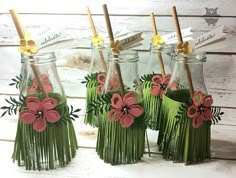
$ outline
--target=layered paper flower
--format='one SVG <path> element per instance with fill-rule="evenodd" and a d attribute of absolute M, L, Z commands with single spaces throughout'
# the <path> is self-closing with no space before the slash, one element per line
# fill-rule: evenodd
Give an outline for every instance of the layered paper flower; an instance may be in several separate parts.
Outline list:
<path fill-rule="evenodd" d="M 122 51 L 122 46 L 119 40 L 115 40 L 117 41 L 113 41 L 110 46 L 112 51 L 112 53 L 116 54 L 120 54 L 121 49 Z"/>
<path fill-rule="evenodd" d="M 130 92 L 126 94 L 125 94 L 123 98 L 122 98 L 120 94 L 113 94 L 112 98 L 111 99 L 111 104 L 113 108 L 108 114 L 108 119 L 110 119 L 112 121 L 116 121 L 120 120 L 120 123 L 122 127 L 126 128 L 131 126 L 134 121 L 135 117 L 139 117 L 144 111 L 143 107 L 139 106 L 141 105 L 136 104 L 136 96 L 135 92 Z"/>
<path fill-rule="evenodd" d="M 47 74 L 43 74 L 41 77 L 41 80 L 44 87 L 47 93 L 48 92 L 52 92 L 53 90 L 53 89 L 50 82 L 49 78 Z M 32 88 L 28 89 L 28 93 L 30 94 L 39 93 L 41 92 L 41 90 L 38 83 L 36 79 L 33 79 L 32 84 L 33 85 Z"/>
<path fill-rule="evenodd" d="M 162 39 L 160 35 L 155 35 L 151 40 L 152 44 L 157 47 L 160 48 L 162 44 L 163 45 L 165 43 L 163 39 Z"/>
<path fill-rule="evenodd" d="M 170 80 L 171 74 L 167 74 L 163 76 L 163 77 L 159 75 L 154 75 L 152 78 L 152 82 L 153 86 L 150 89 L 150 93 L 155 96 L 160 96 L 161 100 L 163 96 L 163 94 L 165 91 Z"/>
<path fill-rule="evenodd" d="M 35 43 L 34 41 L 30 39 L 30 35 L 27 33 L 26 32 L 25 37 L 24 39 L 20 39 L 20 45 L 19 49 L 20 53 L 27 55 L 31 55 L 37 53 L 38 49 L 35 47 Z"/>
<path fill-rule="evenodd" d="M 201 91 L 196 91 L 192 98 L 193 104 L 188 107 L 187 111 L 187 115 L 188 117 L 193 119 L 192 121 L 192 125 L 195 129 L 196 128 L 200 127 L 203 123 L 204 120 L 211 120 L 213 117 L 213 115 L 211 111 L 210 106 L 212 105 L 213 101 L 212 97 L 213 96 L 209 95 L 204 96 Z"/>
<path fill-rule="evenodd" d="M 189 55 L 188 54 L 192 53 L 192 48 L 190 47 L 188 42 L 183 42 L 185 43 L 179 43 L 177 47 L 178 51 L 178 53 L 185 55 Z"/>
<path fill-rule="evenodd" d="M 119 80 L 117 74 L 114 75 L 114 76 L 110 78 L 107 89 L 109 91 L 113 90 L 117 90 L 120 89 L 120 85 Z M 103 92 L 104 88 L 104 86 L 106 78 L 106 74 L 105 73 L 101 73 L 97 75 L 97 79 L 99 84 L 96 89 L 97 94 L 101 94 Z"/>
<path fill-rule="evenodd" d="M 104 88 L 104 86 L 106 78 L 106 74 L 105 73 L 101 73 L 97 75 L 97 79 L 99 84 L 96 89 L 97 94 L 101 94 L 103 92 Z"/>
<path fill-rule="evenodd" d="M 108 91 L 115 90 L 117 90 L 121 88 L 119 79 L 118 74 L 115 74 L 110 78 L 108 86 Z"/>
<path fill-rule="evenodd" d="M 91 43 L 92 41 L 93 45 L 97 47 L 98 46 L 102 45 L 104 41 L 103 37 L 97 34 L 96 36 L 95 34 L 95 36 L 91 38 Z"/>
<path fill-rule="evenodd" d="M 54 98 L 47 98 L 45 99 L 41 102 L 39 98 L 37 97 L 28 97 L 25 102 L 26 102 L 26 107 L 28 108 L 24 110 L 19 113 L 20 118 L 24 123 L 33 125 L 33 129 L 39 132 L 41 132 L 45 130 L 47 125 L 47 122 L 52 123 L 58 122 L 61 117 L 58 111 L 54 110 L 55 107 L 57 107 L 59 101 Z"/>

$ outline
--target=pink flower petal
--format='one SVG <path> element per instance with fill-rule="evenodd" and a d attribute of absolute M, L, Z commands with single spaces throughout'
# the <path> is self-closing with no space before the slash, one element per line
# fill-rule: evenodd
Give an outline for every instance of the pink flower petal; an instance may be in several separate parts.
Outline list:
<path fill-rule="evenodd" d="M 171 78 L 171 74 L 169 73 L 167 74 L 165 74 L 164 77 L 166 79 L 170 79 Z"/>
<path fill-rule="evenodd" d="M 110 81 L 108 85 L 108 90 L 120 89 L 118 88 L 120 88 L 120 84 L 118 78 L 115 78 L 113 77 Z M 116 75 L 114 76 L 116 77 L 118 76 Z"/>
<path fill-rule="evenodd" d="M 32 124 L 33 122 L 36 118 L 36 113 L 35 112 L 28 109 L 24 110 L 19 113 L 20 118 L 23 122 L 28 124 Z"/>
<path fill-rule="evenodd" d="M 198 92 L 195 92 L 192 98 L 194 105 L 198 106 L 202 104 L 203 102 L 203 97 L 204 97 L 201 91 L 196 91 Z"/>
<path fill-rule="evenodd" d="M 49 110 L 55 108 L 58 104 L 58 100 L 54 98 L 47 98 L 43 100 L 42 103 L 42 108 L 45 113 L 45 110 Z"/>
<path fill-rule="evenodd" d="M 130 92 L 126 94 L 125 95 L 123 99 L 124 104 L 128 106 L 135 104 L 136 100 L 136 93 L 134 92 Z"/>
<path fill-rule="evenodd" d="M 213 115 L 210 109 L 206 108 L 204 108 L 204 120 L 211 120 L 213 117 Z"/>
<path fill-rule="evenodd" d="M 36 88 L 30 88 L 29 90 L 28 88 L 28 93 L 31 94 L 33 94 L 38 93 L 38 89 Z"/>
<path fill-rule="evenodd" d="M 59 113 L 57 113 L 59 112 L 55 110 L 51 110 L 49 111 L 44 111 L 44 116 L 48 122 L 53 123 L 57 122 L 61 117 Z"/>
<path fill-rule="evenodd" d="M 204 97 L 203 102 L 204 106 L 206 107 L 210 107 L 212 105 L 213 101 L 212 96 L 210 95 L 208 95 Z"/>
<path fill-rule="evenodd" d="M 36 131 L 41 132 L 45 130 L 47 125 L 46 120 L 40 117 L 41 118 L 37 118 L 33 123 L 33 127 Z"/>
<path fill-rule="evenodd" d="M 36 89 L 39 87 L 38 83 L 36 79 L 33 79 L 33 84 L 32 82 L 33 88 L 37 88 Z"/>
<path fill-rule="evenodd" d="M 104 86 L 101 84 L 102 85 L 98 85 L 96 88 L 97 95 L 98 93 L 99 95 L 102 94 L 103 90 L 104 90 Z"/>
<path fill-rule="evenodd" d="M 122 97 L 118 94 L 116 93 L 112 95 L 111 102 L 112 107 L 117 109 L 121 109 L 123 104 Z"/>
<path fill-rule="evenodd" d="M 41 102 L 39 98 L 37 97 L 27 97 L 25 101 L 28 108 L 30 110 L 37 112 L 37 110 L 41 109 L 40 108 Z"/>
<path fill-rule="evenodd" d="M 141 115 L 144 111 L 143 107 L 142 107 L 139 105 L 132 105 L 128 111 L 132 116 L 137 117 Z"/>
<path fill-rule="evenodd" d="M 167 74 L 165 75 L 164 76 L 162 82 L 162 84 L 168 84 L 170 80 L 171 74 Z"/>
<path fill-rule="evenodd" d="M 125 128 L 130 127 L 134 121 L 134 117 L 129 114 L 124 114 L 120 120 L 121 126 Z"/>
<path fill-rule="evenodd" d="M 199 114 L 199 116 L 192 120 L 192 125 L 195 129 L 196 128 L 200 127 L 203 123 L 203 118 L 204 118 L 202 114 Z"/>
<path fill-rule="evenodd" d="M 48 74 L 43 74 L 41 77 L 42 82 L 44 86 L 50 86 L 51 84 L 51 82 L 50 82 Z"/>
<path fill-rule="evenodd" d="M 113 110 L 109 111 L 108 115 L 108 119 L 112 121 L 115 121 L 120 120 L 123 114 L 124 113 L 117 109 L 111 109 Z"/>
<path fill-rule="evenodd" d="M 53 89 L 51 85 L 45 85 L 44 83 L 44 87 L 47 92 L 53 92 Z"/>
<path fill-rule="evenodd" d="M 193 105 L 192 105 L 188 107 L 187 112 L 187 116 L 190 118 L 196 118 L 199 114 L 197 110 L 198 110 L 197 106 Z"/>
<path fill-rule="evenodd" d="M 161 91 L 160 85 L 157 85 L 150 88 L 150 93 L 155 96 L 159 96 Z"/>
<path fill-rule="evenodd" d="M 106 78 L 106 74 L 102 73 L 101 73 L 97 75 L 97 79 L 99 83 L 104 85 L 105 83 Z"/>
<path fill-rule="evenodd" d="M 152 78 L 152 82 L 154 85 L 158 85 L 162 83 L 162 77 L 158 75 L 154 75 Z"/>
<path fill-rule="evenodd" d="M 176 76 L 171 82 L 169 81 L 167 88 L 168 88 L 172 90 L 178 90 L 179 88 L 178 83 L 178 79 Z"/>
<path fill-rule="evenodd" d="M 44 80 L 48 80 L 49 78 L 48 74 L 45 73 L 41 75 L 41 79 Z"/>

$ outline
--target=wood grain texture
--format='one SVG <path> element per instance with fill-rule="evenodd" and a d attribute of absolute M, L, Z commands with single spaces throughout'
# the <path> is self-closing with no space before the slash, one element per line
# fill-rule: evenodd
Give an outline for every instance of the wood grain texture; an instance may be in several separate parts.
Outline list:
<path fill-rule="evenodd" d="M 102 178 L 131 178 L 156 177 L 158 176 L 166 178 L 172 177 L 179 178 L 189 178 L 187 177 L 196 178 L 202 177 L 215 178 L 234 178 L 236 173 L 236 169 L 235 161 L 231 161 L 221 160 L 214 159 L 198 165 L 190 166 L 186 166 L 181 163 L 174 163 L 171 161 L 167 161 L 162 159 L 161 155 L 154 155 L 150 158 L 146 153 L 143 159 L 139 163 L 131 165 L 124 165 L 114 166 L 107 164 L 100 160 L 94 149 L 86 149 L 80 148 L 76 156 L 69 165 L 64 168 L 63 169 L 59 168 L 55 170 L 47 171 L 28 171 L 23 167 L 18 167 L 17 164 L 12 163 L 11 156 L 13 147 L 13 143 L 1 142 L 0 153 L 1 160 L 0 164 L 1 168 L 1 173 L 10 177 L 27 178 L 42 178 L 40 177 L 49 178 L 89 178 L 93 177 Z"/>
<path fill-rule="evenodd" d="M 235 69 L 236 67 L 236 55 L 216 55 L 209 54 L 207 57 L 207 62 L 204 63 L 204 70 L 205 82 L 209 93 L 213 95 L 214 101 L 214 105 L 228 107 L 236 107 L 236 77 L 235 79 L 236 73 Z M 59 75 L 63 85 L 65 89 L 66 94 L 71 97 L 85 97 L 86 91 L 85 84 L 80 83 L 84 80 L 84 76 L 88 75 L 89 66 L 89 62 L 84 61 L 90 57 L 91 51 L 90 49 L 75 49 L 71 50 L 69 49 L 62 52 L 57 52 L 58 60 L 57 62 Z M 10 47 L 4 48 L 0 48 L 0 52 L 2 51 L 6 60 L 8 55 L 9 55 L 8 63 L 5 63 L 1 66 L 3 73 L 0 73 L 0 81 L 1 85 L 0 89 L 0 93 L 13 94 L 17 94 L 18 92 L 14 87 L 7 85 L 10 83 L 10 79 L 19 74 L 20 70 L 20 61 L 18 55 L 17 48 Z M 143 75 L 148 64 L 149 52 L 145 52 L 139 51 L 139 76 Z"/>
<path fill-rule="evenodd" d="M 174 5 L 178 8 L 178 14 L 184 16 L 188 15 L 199 16 L 206 14 L 206 8 L 218 8 L 217 13 L 222 16 L 236 16 L 234 8 L 236 6 L 236 2 L 233 0 L 227 0 L 225 3 L 220 0 L 197 0 L 199 1 L 191 0 L 138 0 L 134 2 L 125 0 L 116 1 L 106 0 L 95 0 L 97 1 L 89 0 L 61 0 L 60 3 L 62 5 L 58 6 L 56 2 L 49 2 L 46 0 L 35 0 L 33 5 L 30 0 L 21 0 L 20 2 L 16 1 L 8 0 L 1 0 L 0 13 L 8 13 L 8 10 L 13 6 L 18 9 L 20 13 L 24 13 L 55 14 L 86 14 L 85 6 L 89 6 L 92 12 L 96 14 L 102 14 L 102 5 L 107 4 L 109 8 L 112 15 L 120 15 L 127 14 L 139 16 L 140 15 L 148 15 L 151 11 L 158 15 L 170 15 L 170 7 Z"/>
<path fill-rule="evenodd" d="M 87 15 L 21 15 L 20 16 L 27 32 L 31 33 L 33 36 L 37 36 L 37 32 L 44 29 L 49 28 L 66 32 L 70 36 L 76 39 L 79 39 L 78 44 L 79 47 L 90 47 L 90 39 L 92 35 L 92 31 L 88 20 Z M 203 18 L 205 17 L 195 17 L 188 16 L 184 17 L 179 17 L 180 25 L 182 29 L 192 26 L 193 38 L 195 38 L 222 25 L 229 27 L 228 32 L 227 40 L 222 44 L 216 44 L 216 48 L 212 50 L 215 52 L 232 52 L 236 53 L 236 48 L 233 46 L 236 45 L 236 18 L 230 17 L 229 18 L 219 17 L 211 19 L 211 17 Z M 143 32 L 142 36 L 144 39 L 142 46 L 139 46 L 138 49 L 143 50 L 148 50 L 149 48 L 150 41 L 153 36 L 150 18 L 149 16 L 112 16 L 111 14 L 110 18 L 112 25 L 114 35 L 119 32 L 124 31 L 138 31 Z M 0 41 L 7 41 L 6 44 L 10 44 L 14 45 L 18 44 L 18 37 L 13 23 L 9 15 L 0 15 L 0 25 L 2 29 L 0 32 Z M 175 31 L 172 17 L 164 17 L 156 16 L 156 21 L 158 30 L 160 35 L 170 33 Z M 97 16 L 93 16 L 94 23 L 96 24 L 97 33 L 107 37 L 107 32 L 104 17 L 102 14 Z M 209 21 L 211 22 L 209 25 Z"/>
<path fill-rule="evenodd" d="M 54 171 L 29 172 L 22 168 L 12 163 L 11 158 L 17 123 L 17 116 L 8 116 L 0 119 L 0 161 L 1 173 L 4 175 L 27 178 L 34 177 L 56 178 L 65 177 L 83 177 L 124 178 L 155 177 L 196 178 L 200 177 L 217 178 L 223 177 L 228 178 L 235 178 L 236 172 L 236 80 L 236 19 L 236 0 L 142 0 L 132 1 L 122 0 L 118 1 L 108 0 L 63 0 L 59 1 L 35 0 L 32 4 L 32 0 L 1 0 L 0 11 L 0 51 L 2 63 L 0 67 L 0 106 L 2 106 L 6 97 L 13 96 L 18 97 L 18 91 L 13 87 L 8 86 L 12 77 L 19 74 L 21 64 L 18 49 L 18 36 L 8 10 L 15 7 L 19 13 L 27 32 L 34 34 L 38 31 L 50 27 L 62 30 L 79 40 L 76 49 L 67 49 L 57 52 L 57 64 L 59 75 L 68 98 L 68 103 L 81 109 L 79 118 L 74 123 L 80 147 L 79 153 L 68 167 Z M 212 126 L 211 149 L 213 160 L 194 166 L 185 166 L 181 164 L 175 164 L 170 161 L 164 161 L 160 154 L 154 154 L 150 158 L 147 153 L 140 163 L 132 165 L 110 166 L 99 159 L 95 152 L 97 129 L 84 125 L 83 120 L 85 112 L 85 101 L 86 87 L 81 82 L 88 73 L 91 50 L 90 45 L 90 38 L 92 34 L 86 13 L 85 7 L 89 6 L 98 33 L 106 37 L 108 37 L 101 5 L 107 3 L 114 34 L 123 31 L 142 31 L 144 40 L 142 45 L 137 48 L 140 57 L 139 68 L 140 76 L 144 73 L 149 57 L 150 40 L 153 36 L 149 14 L 154 11 L 158 32 L 162 35 L 175 31 L 170 9 L 173 4 L 177 7 L 181 28 L 192 27 L 194 38 L 222 25 L 229 27 L 227 39 L 221 43 L 214 44 L 212 49 L 202 47 L 202 50 L 207 52 L 207 61 L 204 65 L 204 71 L 205 81 L 208 91 L 214 97 L 214 105 L 221 106 L 224 113 L 222 120 L 217 124 Z M 157 152 L 156 142 L 157 132 L 148 130 L 148 134 L 152 151 Z"/>

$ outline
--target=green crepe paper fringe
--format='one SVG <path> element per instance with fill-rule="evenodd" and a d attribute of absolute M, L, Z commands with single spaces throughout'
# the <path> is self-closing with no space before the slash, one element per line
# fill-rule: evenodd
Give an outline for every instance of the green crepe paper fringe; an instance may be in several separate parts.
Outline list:
<path fill-rule="evenodd" d="M 165 95 L 163 97 L 161 112 L 161 120 L 159 133 L 158 140 L 159 149 L 163 152 L 163 158 L 168 160 L 172 160 L 175 162 L 183 162 L 186 164 L 193 164 L 201 162 L 206 159 L 210 159 L 210 145 L 211 131 L 210 129 L 211 125 L 211 121 L 206 121 L 198 128 L 192 127 L 192 119 L 187 117 L 187 114 L 185 104 L 190 99 L 190 95 L 189 90 L 183 89 L 169 92 Z"/>
<path fill-rule="evenodd" d="M 120 126 L 120 121 L 115 121 L 113 122 L 109 120 L 107 116 L 111 108 L 111 105 L 108 111 L 107 109 L 104 109 L 108 107 L 104 106 L 102 111 L 101 109 L 97 115 L 99 118 L 98 136 L 97 137 L 96 151 L 100 158 L 104 160 L 104 162 L 109 163 L 113 165 L 122 164 L 129 164 L 134 163 L 142 159 L 145 149 L 145 135 L 146 127 L 143 115 L 135 119 L 134 123 L 128 128 L 124 128 Z"/>
<path fill-rule="evenodd" d="M 98 123 L 97 118 L 92 112 L 88 112 L 91 110 L 91 106 L 90 105 L 92 101 L 97 101 L 98 95 L 96 91 L 97 85 L 98 87 L 98 83 L 97 79 L 90 79 L 92 80 L 88 80 L 86 84 L 87 91 L 86 92 L 86 112 L 84 120 L 85 125 L 86 124 L 88 124 L 94 127 L 97 127 Z"/>
<path fill-rule="evenodd" d="M 146 113 L 145 116 L 145 120 L 148 128 L 149 128 L 153 130 L 159 130 L 160 111 L 161 107 L 162 99 L 161 100 L 159 96 L 154 96 L 150 93 L 150 89 L 152 86 L 152 82 L 147 80 L 143 80 L 142 82 L 143 96 L 144 104 L 144 108 Z"/>
<path fill-rule="evenodd" d="M 12 157 L 13 158 L 13 162 L 17 161 L 19 166 L 25 166 L 27 170 L 43 170 L 54 169 L 58 167 L 64 167 L 75 157 L 78 147 L 76 135 L 72 122 L 69 115 L 69 109 L 66 102 L 66 99 L 59 94 L 53 93 L 48 93 L 49 97 L 58 98 L 59 104 L 55 109 L 61 114 L 61 118 L 58 122 L 53 124 L 47 123 L 46 129 L 42 132 L 38 132 L 33 129 L 32 124 L 26 124 L 19 119 L 18 122 L 17 131 L 15 139 L 14 150 Z M 30 95 L 31 96 L 36 96 L 42 99 L 42 95 L 38 94 Z"/>

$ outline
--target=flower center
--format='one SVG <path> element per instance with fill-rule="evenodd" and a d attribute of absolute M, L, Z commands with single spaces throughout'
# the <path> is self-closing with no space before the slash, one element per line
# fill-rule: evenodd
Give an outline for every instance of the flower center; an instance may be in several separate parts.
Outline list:
<path fill-rule="evenodd" d="M 123 106 L 121 110 L 122 112 L 127 113 L 128 113 L 128 109 L 130 109 L 126 106 Z"/>
<path fill-rule="evenodd" d="M 164 84 L 160 84 L 162 90 L 165 90 L 167 86 L 167 84 L 163 83 Z"/>
<path fill-rule="evenodd" d="M 205 112 L 204 111 L 205 106 L 201 104 L 198 108 L 198 112 L 201 113 Z"/>
<path fill-rule="evenodd" d="M 43 113 L 42 111 L 38 111 L 36 114 L 36 118 L 40 118 L 41 117 L 42 118 L 44 114 Z"/>

